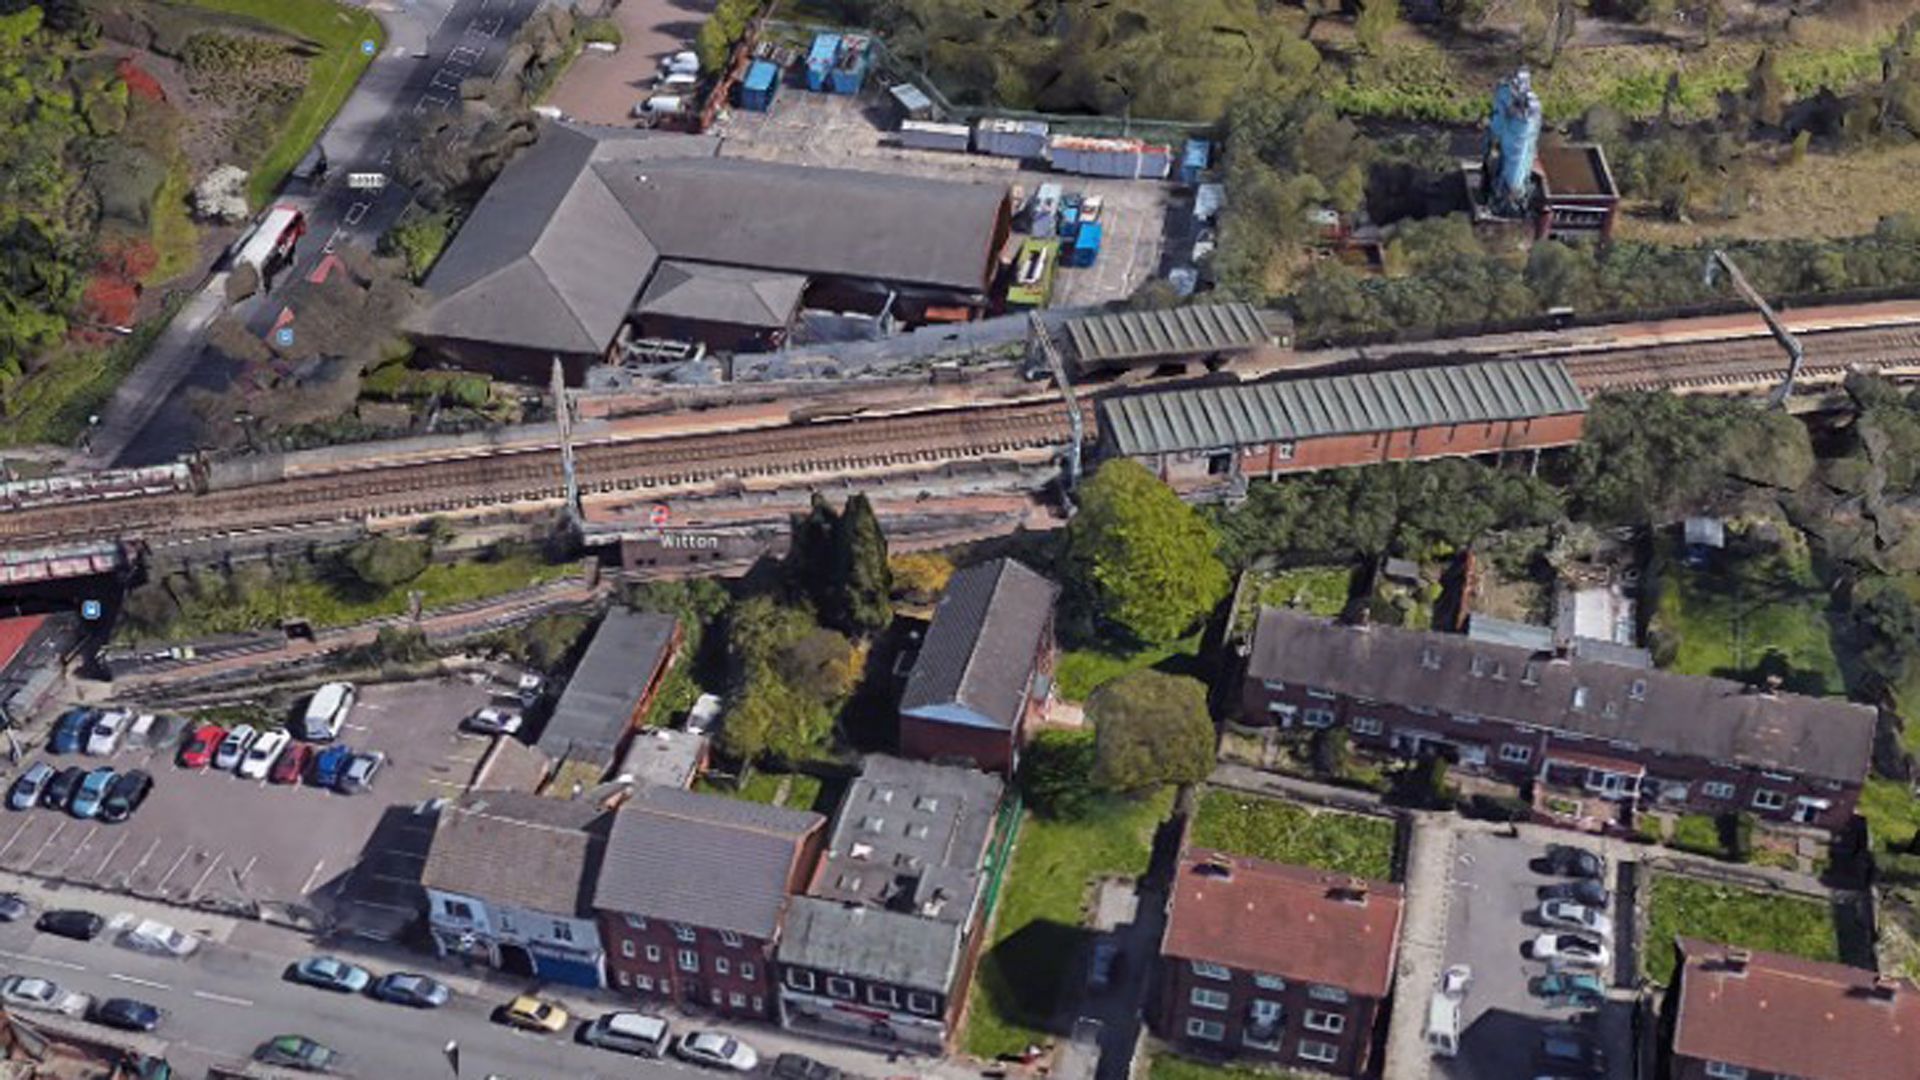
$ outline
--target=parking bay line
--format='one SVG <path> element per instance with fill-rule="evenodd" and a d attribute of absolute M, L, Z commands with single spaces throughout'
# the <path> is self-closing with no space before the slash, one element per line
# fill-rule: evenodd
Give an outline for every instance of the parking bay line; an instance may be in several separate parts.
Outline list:
<path fill-rule="evenodd" d="M 127 834 L 122 833 L 100 864 L 92 876 L 93 880 L 97 880 L 105 873 L 108 866 L 128 840 Z"/>
<path fill-rule="evenodd" d="M 46 851 L 64 830 L 68 824 L 66 820 L 61 820 L 57 822 L 55 830 L 44 839 L 40 847 L 30 859 L 23 865 L 29 869 L 37 864 Z"/>
<path fill-rule="evenodd" d="M 325 859 L 317 861 L 300 890 L 300 895 L 304 896 L 312 892 L 325 864 Z"/>
<path fill-rule="evenodd" d="M 186 895 L 190 899 L 198 897 L 201 889 L 207 880 L 224 859 L 224 852 L 216 852 L 200 877 L 188 891 Z"/>
<path fill-rule="evenodd" d="M 22 818 L 20 823 L 6 842 L 4 846 L 0 846 L 0 860 L 3 860 L 7 852 L 25 831 L 34 818 L 30 814 Z"/>
<path fill-rule="evenodd" d="M 193 996 L 205 1000 L 242 1007 L 252 1007 L 255 1003 L 249 999 L 235 997 L 203 990 L 194 990 Z"/>
<path fill-rule="evenodd" d="M 21 961 L 41 964 L 73 971 L 82 972 L 88 969 L 83 965 L 68 961 L 51 958 L 0 950 L 0 957 Z"/>
<path fill-rule="evenodd" d="M 62 864 L 59 873 L 64 878 L 68 872 L 84 851 L 98 831 L 98 826 L 90 826 L 86 834 L 68 857 L 67 861 Z"/>
<path fill-rule="evenodd" d="M 171 987 L 167 984 L 145 978 L 117 973 L 109 973 L 108 977 L 115 980 L 163 991 L 170 991 Z"/>
<path fill-rule="evenodd" d="M 127 872 L 126 879 L 127 884 L 130 889 L 133 881 L 149 860 L 160 844 L 160 838 L 155 837 L 151 842 L 149 847 L 132 869 Z"/>
<path fill-rule="evenodd" d="M 195 849 L 190 846 L 184 848 L 168 871 L 154 887 L 156 892 L 164 892 L 167 883 L 173 875 L 192 853 Z"/>

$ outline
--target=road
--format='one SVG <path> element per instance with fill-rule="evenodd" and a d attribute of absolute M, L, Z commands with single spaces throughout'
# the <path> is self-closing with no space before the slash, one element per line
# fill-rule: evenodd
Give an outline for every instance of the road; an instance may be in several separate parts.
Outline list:
<path fill-rule="evenodd" d="M 304 206 L 310 227 L 293 265 L 278 278 L 281 283 L 312 272 L 327 252 L 343 244 L 369 247 L 396 221 L 409 199 L 397 183 L 376 192 L 349 188 L 349 173 L 392 173 L 392 158 L 406 120 L 417 111 L 457 107 L 459 81 L 497 71 L 511 37 L 543 0 L 380 0 L 365 5 L 386 24 L 389 40 L 321 137 L 331 169 L 320 191 L 304 195 L 288 192 L 283 200 Z M 204 351 L 204 331 L 224 304 L 225 274 L 217 274 L 197 293 L 109 402 L 79 464 L 86 468 L 129 467 L 169 462 L 196 448 L 198 423 L 185 390 L 191 385 L 218 392 L 235 374 Z M 271 296 L 246 308 L 249 325 L 264 334 L 281 310 Z"/>

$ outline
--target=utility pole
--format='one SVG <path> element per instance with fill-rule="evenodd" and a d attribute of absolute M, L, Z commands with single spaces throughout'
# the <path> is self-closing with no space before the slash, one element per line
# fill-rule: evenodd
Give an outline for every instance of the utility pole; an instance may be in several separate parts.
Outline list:
<path fill-rule="evenodd" d="M 1704 281 L 1709 287 L 1713 284 L 1718 270 L 1724 269 L 1734 287 L 1746 301 L 1756 308 L 1772 334 L 1789 356 L 1789 365 L 1783 379 L 1770 397 L 1770 405 L 1785 408 L 1804 361 L 1804 349 L 1796 337 L 1790 332 L 1765 299 L 1752 286 L 1738 267 L 1724 251 L 1716 249 L 1710 255 L 1704 271 Z"/>
<path fill-rule="evenodd" d="M 1068 451 L 1066 489 L 1069 499 L 1077 488 L 1081 473 L 1083 436 L 1082 414 L 1063 358 L 1038 309 L 1029 311 L 1030 333 L 1031 343 L 1037 346 L 1050 368 L 1059 386 L 1066 404 L 1072 441 Z"/>
<path fill-rule="evenodd" d="M 577 527 L 582 523 L 583 517 L 578 486 L 572 438 L 572 416 L 571 403 L 567 395 L 564 373 L 560 359 L 555 355 L 552 364 L 551 385 L 559 427 L 560 448 L 567 516 L 569 523 Z"/>

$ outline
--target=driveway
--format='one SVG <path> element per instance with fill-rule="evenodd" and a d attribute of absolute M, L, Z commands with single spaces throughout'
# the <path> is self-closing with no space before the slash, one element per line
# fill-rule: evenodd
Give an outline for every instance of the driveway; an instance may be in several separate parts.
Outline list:
<path fill-rule="evenodd" d="M 623 40 L 617 52 L 583 50 L 543 103 L 559 108 L 566 116 L 588 124 L 630 124 L 632 107 L 651 87 L 662 57 L 690 46 L 699 28 L 715 6 L 713 0 L 610 0 L 618 5 L 611 16 L 619 26 Z"/>

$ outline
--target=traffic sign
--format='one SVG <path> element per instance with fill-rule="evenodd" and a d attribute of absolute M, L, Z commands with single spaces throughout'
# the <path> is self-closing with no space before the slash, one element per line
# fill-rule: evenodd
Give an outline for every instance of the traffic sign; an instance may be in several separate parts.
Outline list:
<path fill-rule="evenodd" d="M 275 341 L 277 345 L 283 348 L 291 347 L 294 343 L 295 337 L 293 328 L 289 326 L 278 329 L 275 333 Z"/>
<path fill-rule="evenodd" d="M 378 190 L 385 187 L 388 179 L 385 173 L 378 172 L 353 172 L 348 175 L 348 188 L 359 190 Z"/>
<path fill-rule="evenodd" d="M 102 603 L 96 599 L 82 600 L 80 611 L 83 620 L 90 621 L 97 621 L 102 616 Z"/>
<path fill-rule="evenodd" d="M 670 508 L 665 504 L 655 504 L 652 509 L 650 515 L 650 523 L 655 527 L 663 527 L 668 523 L 670 516 Z"/>
<path fill-rule="evenodd" d="M 375 42 L 370 40 L 364 40 L 361 44 L 361 51 L 367 55 L 372 55 L 377 51 L 377 46 Z"/>

